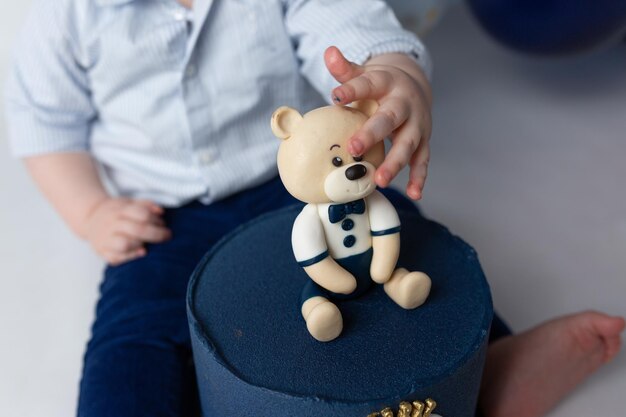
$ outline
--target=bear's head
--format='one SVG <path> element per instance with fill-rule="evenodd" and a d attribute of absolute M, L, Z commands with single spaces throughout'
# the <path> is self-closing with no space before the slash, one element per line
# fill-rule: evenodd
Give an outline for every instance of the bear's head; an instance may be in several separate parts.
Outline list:
<path fill-rule="evenodd" d="M 274 112 L 271 123 L 272 131 L 282 142 L 279 148 L 277 160 L 280 177 L 288 192 L 296 198 L 306 203 L 344 203 L 363 198 L 375 190 L 374 171 L 384 160 L 384 145 L 381 141 L 361 157 L 355 158 L 348 152 L 347 145 L 348 141 L 376 109 L 377 104 L 372 101 L 354 103 L 354 107 L 336 106 L 327 106 L 310 111 L 303 116 L 297 111 L 288 107 L 281 107 Z"/>

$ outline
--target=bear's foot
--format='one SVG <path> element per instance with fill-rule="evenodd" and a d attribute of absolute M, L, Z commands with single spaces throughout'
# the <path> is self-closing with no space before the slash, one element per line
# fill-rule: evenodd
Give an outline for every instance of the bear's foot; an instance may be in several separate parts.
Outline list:
<path fill-rule="evenodd" d="M 431 280 L 424 272 L 410 272 L 403 268 L 397 268 L 388 282 L 384 284 L 384 290 L 391 299 L 404 309 L 413 309 L 418 307 L 424 303 L 430 292 L 431 286 Z"/>
<path fill-rule="evenodd" d="M 332 303 L 325 298 L 320 296 L 316 296 L 306 300 L 302 306 L 302 314 L 306 322 L 307 328 L 310 334 L 317 340 L 321 342 L 328 342 L 338 337 L 342 331 L 343 327 L 343 322 L 341 314 L 337 306 Z"/>

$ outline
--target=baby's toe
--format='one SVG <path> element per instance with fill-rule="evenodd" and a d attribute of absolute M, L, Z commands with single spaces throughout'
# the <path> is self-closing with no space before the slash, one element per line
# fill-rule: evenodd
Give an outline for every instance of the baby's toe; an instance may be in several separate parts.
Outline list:
<path fill-rule="evenodd" d="M 624 319 L 620 317 L 614 317 L 601 313 L 593 311 L 581 313 L 569 317 L 568 322 L 569 332 L 573 335 L 573 339 L 582 354 L 589 354 L 597 353 L 602 359 L 603 363 L 609 361 L 619 352 L 621 344 L 621 333 L 624 329 L 625 323 Z"/>

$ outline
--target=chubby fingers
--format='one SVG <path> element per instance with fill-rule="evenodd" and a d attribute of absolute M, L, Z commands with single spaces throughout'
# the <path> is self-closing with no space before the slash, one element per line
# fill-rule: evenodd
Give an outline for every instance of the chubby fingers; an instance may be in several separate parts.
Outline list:
<path fill-rule="evenodd" d="M 382 164 L 378 167 L 374 178 L 378 186 L 387 187 L 391 181 L 405 166 L 410 165 L 409 182 L 407 186 L 407 195 L 414 200 L 420 200 L 426 178 L 430 152 L 429 141 L 430 133 L 428 116 L 424 116 L 421 111 L 422 117 L 418 117 L 416 110 L 412 110 L 409 104 L 399 99 L 390 98 L 385 100 L 378 110 L 351 139 L 348 146 L 348 150 L 355 155 L 360 155 L 376 143 L 391 135 L 392 145 Z"/>
<path fill-rule="evenodd" d="M 165 241 L 171 237 L 171 231 L 166 227 L 162 218 L 163 209 L 153 203 L 140 200 L 128 202 L 130 203 L 122 209 L 119 220 L 116 224 L 115 232 L 143 242 L 154 243 Z"/>
<path fill-rule="evenodd" d="M 358 100 L 369 99 L 373 99 L 378 100 L 387 95 L 391 90 L 394 82 L 393 77 L 389 72 L 378 70 L 371 70 L 360 75 L 345 82 L 341 85 L 332 90 L 333 101 L 339 104 L 346 105 Z"/>
<path fill-rule="evenodd" d="M 421 138 L 415 134 L 419 134 L 419 129 L 414 121 L 410 121 L 395 132 L 392 141 L 392 145 L 382 164 L 377 169 L 375 175 L 375 180 L 378 186 L 383 187 L 387 187 L 391 181 L 405 166 L 409 164 L 411 158 L 418 148 Z"/>
<path fill-rule="evenodd" d="M 333 46 L 327 48 L 324 54 L 324 58 L 326 66 L 331 75 L 340 83 L 344 83 L 362 74 L 364 71 L 363 67 L 357 64 L 351 62 L 346 59 L 337 47 Z"/>
<path fill-rule="evenodd" d="M 146 222 L 138 222 L 125 219 L 121 219 L 118 224 L 116 232 L 127 236 L 133 239 L 139 240 L 140 242 L 157 243 L 164 241 L 170 238 L 171 234 L 170 230 L 165 227 L 161 224 L 157 224 Z"/>
<path fill-rule="evenodd" d="M 375 144 L 383 140 L 389 136 L 403 124 L 409 118 L 410 108 L 403 100 L 391 97 L 382 101 L 380 106 L 377 110 L 350 139 L 348 142 L 348 151 L 355 156 L 360 156 Z"/>
<path fill-rule="evenodd" d="M 372 69 L 366 72 L 364 68 L 347 60 L 336 47 L 329 47 L 325 53 L 325 60 L 328 70 L 334 78 L 342 84 L 331 92 L 333 99 L 337 104 L 346 105 L 358 100 L 373 99 L 379 101 L 380 107 L 348 142 L 348 151 L 355 156 L 359 156 L 376 143 L 388 136 L 408 118 L 409 108 L 403 100 L 392 98 L 389 94 L 394 86 L 394 76 L 387 71 Z"/>
<path fill-rule="evenodd" d="M 347 82 L 333 90 L 335 101 L 341 104 L 348 104 L 354 101 L 372 99 L 378 101 L 379 107 L 376 111 L 353 136 L 348 142 L 348 151 L 355 156 L 360 156 L 375 144 L 385 139 L 406 123 L 414 130 L 420 127 L 415 123 L 409 123 L 412 110 L 412 103 L 401 93 L 394 91 L 394 76 L 388 71 L 371 70 Z M 417 147 L 420 138 L 416 137 L 411 142 L 403 140 L 400 144 L 404 147 L 414 147 L 405 159 L 403 166 L 407 164 L 410 156 Z M 398 170 L 390 164 L 399 158 L 392 157 L 385 172 L 392 172 L 391 177 L 385 183 L 396 175 Z"/>
<path fill-rule="evenodd" d="M 111 265 L 117 265 L 146 255 L 147 252 L 144 243 L 158 243 L 167 240 L 171 237 L 171 231 L 166 227 L 162 218 L 163 209 L 152 202 L 140 200 L 127 201 L 125 205 L 120 211 L 117 219 L 111 231 L 112 235 L 105 250 L 105 258 Z"/>
<path fill-rule="evenodd" d="M 418 200 L 422 197 L 422 193 L 427 176 L 428 166 L 430 155 L 429 138 L 423 138 L 420 143 L 415 153 L 412 155 L 410 163 L 409 180 L 406 191 L 408 196 L 414 200 Z"/>
<path fill-rule="evenodd" d="M 147 222 L 157 224 L 162 222 L 161 216 L 163 213 L 163 209 L 159 206 L 149 201 L 137 200 L 135 201 L 130 201 L 121 211 L 122 217 L 139 222 Z"/>
<path fill-rule="evenodd" d="M 146 252 L 143 242 L 138 239 L 130 237 L 116 232 L 109 241 L 103 253 L 105 260 L 112 265 L 117 265 L 145 256 Z"/>
<path fill-rule="evenodd" d="M 348 141 L 348 151 L 354 156 L 361 156 L 377 143 L 391 136 L 392 145 L 390 151 L 376 171 L 375 178 L 377 185 L 385 188 L 392 180 L 405 166 L 410 165 L 409 181 L 406 190 L 409 197 L 415 200 L 420 199 L 426 178 L 430 153 L 429 142 L 431 130 L 431 105 L 430 88 L 426 79 L 421 70 L 411 61 L 407 62 L 408 57 L 382 55 L 385 59 L 369 60 L 367 66 L 360 66 L 347 60 L 337 48 L 331 47 L 325 53 L 326 64 L 333 77 L 343 85 L 333 89 L 332 96 L 336 104 L 346 105 L 359 100 L 375 100 L 379 105 L 378 109 Z"/>
<path fill-rule="evenodd" d="M 429 109 L 421 101 L 405 97 L 402 93 L 395 90 L 391 92 L 385 92 L 389 88 L 382 79 L 379 84 L 380 90 L 364 88 L 361 93 L 356 93 L 352 96 L 356 100 L 367 98 L 367 93 L 383 94 L 382 98 L 378 100 L 380 105 L 378 109 L 348 141 L 348 151 L 355 156 L 360 156 L 377 143 L 390 136 L 392 143 L 391 147 L 383 162 L 376 171 L 375 180 L 378 186 L 387 187 L 392 180 L 405 166 L 410 165 L 409 183 L 407 187 L 407 195 L 414 200 L 420 199 L 426 178 L 428 162 L 430 154 L 429 141 L 431 130 L 431 118 Z M 354 80 L 358 86 L 358 79 L 364 78 L 373 72 L 369 72 Z"/>

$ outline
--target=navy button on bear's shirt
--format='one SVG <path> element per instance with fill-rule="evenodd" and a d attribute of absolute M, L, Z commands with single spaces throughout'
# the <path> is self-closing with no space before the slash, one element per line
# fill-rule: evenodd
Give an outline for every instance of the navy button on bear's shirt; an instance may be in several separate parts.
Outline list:
<path fill-rule="evenodd" d="M 346 219 L 342 222 L 341 226 L 343 230 L 347 231 L 351 230 L 354 226 L 354 221 L 350 219 Z"/>
<path fill-rule="evenodd" d="M 356 240 L 355 236 L 353 235 L 349 235 L 344 238 L 343 243 L 345 247 L 351 247 L 355 244 Z"/>

